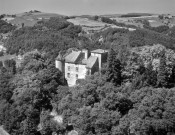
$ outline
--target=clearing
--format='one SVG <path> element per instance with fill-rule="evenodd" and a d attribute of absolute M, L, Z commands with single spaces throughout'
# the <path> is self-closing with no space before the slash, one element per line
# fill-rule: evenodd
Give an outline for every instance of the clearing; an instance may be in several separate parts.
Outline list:
<path fill-rule="evenodd" d="M 52 17 L 63 17 L 63 15 L 55 14 L 56 13 L 51 13 L 35 12 L 30 13 L 32 12 L 26 12 L 24 13 L 16 14 L 16 17 L 15 18 L 8 21 L 9 22 L 14 25 L 15 25 L 19 28 L 22 27 L 22 23 L 24 23 L 24 26 L 33 26 L 39 21 L 43 19 L 50 19 Z"/>
<path fill-rule="evenodd" d="M 68 21 L 74 24 L 74 25 L 78 25 L 82 26 L 83 30 L 88 33 L 90 32 L 99 31 L 103 30 L 110 27 L 116 27 L 115 25 L 109 24 L 103 22 L 91 20 L 87 18 L 76 17 L 76 18 L 66 20 Z"/>

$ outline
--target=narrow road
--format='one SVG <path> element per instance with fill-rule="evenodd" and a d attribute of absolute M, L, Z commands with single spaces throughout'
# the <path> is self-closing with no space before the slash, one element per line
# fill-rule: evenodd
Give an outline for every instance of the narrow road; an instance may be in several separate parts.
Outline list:
<path fill-rule="evenodd" d="M 2 128 L 4 127 L 0 126 L 0 135 L 10 135 Z"/>

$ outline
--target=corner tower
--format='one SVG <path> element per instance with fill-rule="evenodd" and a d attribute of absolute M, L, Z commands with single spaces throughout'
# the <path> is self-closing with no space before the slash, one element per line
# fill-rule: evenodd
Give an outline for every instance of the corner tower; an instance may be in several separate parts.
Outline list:
<path fill-rule="evenodd" d="M 55 62 L 56 69 L 57 68 L 62 72 L 64 72 L 64 66 L 65 68 L 64 64 L 65 66 L 65 60 L 62 54 L 61 53 L 60 51 L 59 54 L 56 59 Z"/>

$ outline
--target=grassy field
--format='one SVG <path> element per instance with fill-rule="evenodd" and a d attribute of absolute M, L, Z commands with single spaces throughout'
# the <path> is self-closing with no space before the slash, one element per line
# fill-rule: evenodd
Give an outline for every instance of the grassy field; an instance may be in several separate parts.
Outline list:
<path fill-rule="evenodd" d="M 15 25 L 19 28 L 22 27 L 22 23 L 24 23 L 24 26 L 34 26 L 39 20 L 44 19 L 48 19 L 52 17 L 61 17 L 63 16 L 58 14 L 52 13 L 45 13 L 41 12 L 37 13 L 31 13 L 27 12 L 25 13 L 17 14 L 15 18 L 9 21 L 11 23 Z"/>
<path fill-rule="evenodd" d="M 135 19 L 133 18 L 126 18 L 117 17 L 113 18 L 110 19 L 113 19 L 120 23 L 125 23 L 127 25 L 135 25 L 137 27 L 141 27 L 142 29 L 143 25 L 143 24 L 139 22 L 135 21 Z"/>
<path fill-rule="evenodd" d="M 78 25 L 82 26 L 83 30 L 87 32 L 94 31 L 100 31 L 110 27 L 114 27 L 114 25 L 109 24 L 98 21 L 91 20 L 87 18 L 76 17 L 76 18 L 66 20 L 68 21 L 74 24 L 74 25 Z"/>
<path fill-rule="evenodd" d="M 49 19 L 51 17 L 61 17 L 64 15 L 61 15 L 53 13 L 45 13 L 41 12 L 39 13 L 28 13 L 18 14 L 17 17 L 21 17 L 27 20 L 30 19 L 36 19 L 41 18 L 45 18 Z"/>
<path fill-rule="evenodd" d="M 82 18 L 78 17 L 73 19 L 68 19 L 68 21 L 76 25 L 86 26 L 93 27 L 104 27 L 105 25 L 105 23 L 96 21 L 90 20 L 86 18 Z"/>
<path fill-rule="evenodd" d="M 24 26 L 34 26 L 35 23 L 36 25 L 37 20 L 29 20 L 25 19 L 22 17 L 16 17 L 15 19 L 8 21 L 12 24 L 15 25 L 19 28 L 22 27 L 22 23 L 24 23 Z"/>
<path fill-rule="evenodd" d="M 134 25 L 138 27 L 141 27 L 142 29 L 143 25 L 140 21 L 139 23 L 139 20 L 148 20 L 151 26 L 153 27 L 157 27 L 163 25 L 167 25 L 167 21 L 168 22 L 170 23 L 168 24 L 170 27 L 175 26 L 175 18 L 173 18 L 168 20 L 164 19 L 166 20 L 160 20 L 158 17 L 158 15 L 151 15 L 153 16 L 149 16 L 133 17 L 114 17 L 110 19 L 115 19 L 117 22 L 124 23 L 128 25 Z"/>

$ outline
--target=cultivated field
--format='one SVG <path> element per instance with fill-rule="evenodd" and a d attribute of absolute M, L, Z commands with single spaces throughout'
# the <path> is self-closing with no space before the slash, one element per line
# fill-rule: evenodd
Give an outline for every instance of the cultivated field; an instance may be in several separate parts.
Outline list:
<path fill-rule="evenodd" d="M 33 26 L 40 20 L 44 19 L 48 19 L 52 17 L 58 17 L 63 16 L 58 14 L 52 13 L 47 13 L 39 12 L 33 13 L 27 12 L 25 13 L 17 14 L 15 18 L 11 20 L 8 21 L 13 24 L 14 26 L 15 24 L 18 28 L 22 27 L 22 23 L 24 23 L 24 26 Z"/>
<path fill-rule="evenodd" d="M 14 19 L 9 21 L 11 24 L 16 25 L 18 28 L 22 27 L 22 23 L 24 23 L 24 26 L 34 26 L 37 22 L 37 20 L 32 19 L 34 20 L 29 20 L 25 19 L 22 17 L 17 17 Z"/>
<path fill-rule="evenodd" d="M 91 20 L 87 18 L 75 17 L 77 18 L 71 19 L 66 20 L 68 21 L 74 24 L 74 25 L 78 25 L 82 26 L 83 30 L 87 32 L 98 31 L 100 31 L 110 27 L 115 27 L 115 25 L 113 25 L 105 23 L 98 21 Z"/>
<path fill-rule="evenodd" d="M 138 21 L 141 20 L 148 20 L 151 26 L 153 27 L 157 27 L 163 25 L 169 25 L 170 27 L 175 26 L 175 18 L 173 18 L 168 20 L 164 19 L 166 20 L 160 20 L 158 17 L 158 15 L 151 15 L 153 16 L 149 16 L 133 17 L 114 17 L 110 18 L 113 19 L 117 21 L 117 22 L 124 23 L 128 25 L 135 25 L 135 26 L 143 28 L 143 24 L 140 22 Z"/>
<path fill-rule="evenodd" d="M 76 25 L 86 26 L 89 27 L 87 26 L 92 27 L 103 27 L 107 24 L 105 23 L 96 21 L 90 20 L 87 18 L 82 18 L 78 17 L 73 19 L 68 19 L 68 21 Z"/>

